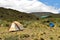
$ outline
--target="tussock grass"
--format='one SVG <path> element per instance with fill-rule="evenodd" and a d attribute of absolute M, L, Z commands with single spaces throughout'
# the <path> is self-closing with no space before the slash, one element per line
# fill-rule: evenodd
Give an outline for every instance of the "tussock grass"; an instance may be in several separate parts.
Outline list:
<path fill-rule="evenodd" d="M 29 40 L 27 39 L 31 40 L 58 40 L 59 39 L 60 31 L 59 33 L 60 27 L 59 26 L 60 24 L 59 23 L 55 23 L 55 26 L 52 28 L 51 29 L 48 25 L 47 27 L 47 24 L 40 23 L 42 22 L 40 21 L 19 21 L 25 26 L 26 26 L 24 30 L 23 31 L 13 32 L 8 32 L 9 26 L 7 27 L 0 27 L 0 38 L 5 40 L 9 40 L 7 39 L 12 40 Z M 53 38 L 54 39 L 51 38 L 52 36 Z M 8 33 L 3 33 L 6 32 Z M 42 38 L 43 38 L 44 39 L 42 39 Z"/>
<path fill-rule="evenodd" d="M 19 12 L 15 10 L 8 9 L 0 8 L 0 40 L 60 40 L 60 18 L 52 18 L 40 19 L 37 17 L 33 15 L 20 12 Z M 13 32 L 9 32 L 9 27 L 10 29 L 11 24 L 13 21 L 17 21 L 21 23 L 24 27 L 25 29 L 22 31 Z M 49 26 L 49 22 L 54 22 L 55 26 L 52 28 Z M 17 16 L 17 14 L 18 14 L 18 15 Z"/>

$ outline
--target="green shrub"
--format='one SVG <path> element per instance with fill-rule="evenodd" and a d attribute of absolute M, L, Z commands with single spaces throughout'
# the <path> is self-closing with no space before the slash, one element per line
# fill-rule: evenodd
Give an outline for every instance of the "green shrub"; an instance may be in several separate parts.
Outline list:
<path fill-rule="evenodd" d="M 34 40 L 38 40 L 36 37 Z"/>
<path fill-rule="evenodd" d="M 0 40 L 2 40 L 2 38 L 0 38 Z"/>
<path fill-rule="evenodd" d="M 50 37 L 51 40 L 53 40 L 53 37 Z"/>
<path fill-rule="evenodd" d="M 40 38 L 40 40 L 45 40 L 42 38 Z"/>
<path fill-rule="evenodd" d="M 31 37 L 27 34 L 23 34 L 19 37 L 22 38 L 26 38 Z"/>
<path fill-rule="evenodd" d="M 60 36 L 57 37 L 60 38 Z"/>

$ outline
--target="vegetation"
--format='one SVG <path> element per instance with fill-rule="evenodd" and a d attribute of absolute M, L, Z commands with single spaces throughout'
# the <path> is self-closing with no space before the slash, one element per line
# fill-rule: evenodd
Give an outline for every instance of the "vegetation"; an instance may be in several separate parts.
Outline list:
<path fill-rule="evenodd" d="M 21 12 L 14 10 L 2 8 L 0 8 L 0 19 L 9 21 L 20 20 L 33 20 L 31 19 L 35 20 L 36 18 L 35 19 L 36 16 L 29 14 L 22 12 Z"/>
<path fill-rule="evenodd" d="M 60 40 L 60 18 L 55 18 L 49 17 L 51 18 L 46 18 L 42 19 L 36 16 L 36 15 L 24 13 L 25 12 L 19 12 L 15 10 L 10 9 L 0 8 L 0 40 Z M 23 31 L 11 32 L 8 31 L 11 25 L 11 23 L 14 21 L 19 21 L 22 25 L 23 23 L 23 25 L 25 29 Z M 50 21 L 51 22 L 54 22 L 55 25 L 52 29 L 49 25 Z"/>

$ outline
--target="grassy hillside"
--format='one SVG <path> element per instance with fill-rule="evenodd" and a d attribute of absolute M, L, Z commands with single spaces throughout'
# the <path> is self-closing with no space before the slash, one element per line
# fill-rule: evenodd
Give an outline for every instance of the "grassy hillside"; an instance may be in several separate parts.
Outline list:
<path fill-rule="evenodd" d="M 10 9 L 0 8 L 0 19 L 5 20 L 9 20 L 7 21 L 11 20 L 9 21 L 18 20 L 36 20 L 36 16 L 29 14 L 22 12 L 21 12 L 14 10 Z"/>
<path fill-rule="evenodd" d="M 40 14 L 40 13 L 38 14 L 37 12 L 36 14 L 27 14 L 27 13 L 19 12 L 15 10 L 12 10 L 12 9 L 5 9 L 5 8 L 0 8 L 0 40 L 60 40 L 60 18 L 58 18 L 57 17 L 55 18 L 55 16 L 58 16 L 58 15 L 54 15 L 54 14 L 52 14 L 53 18 L 45 18 L 45 19 L 41 19 L 39 18 L 40 17 L 40 15 L 42 16 L 42 15 L 46 15 L 51 13 L 46 13 L 46 14 L 44 12 Z M 9 28 L 10 28 L 11 24 L 13 21 L 17 21 L 20 22 L 23 25 L 23 27 L 26 28 L 23 31 L 9 32 Z M 49 25 L 50 22 L 53 22 L 55 26 L 54 27 L 51 27 Z M 38 16 L 39 15 L 39 16 Z"/>
<path fill-rule="evenodd" d="M 8 9 L 0 7 L 0 26 L 3 25 L 1 26 L 6 26 L 10 25 L 13 21 L 18 21 L 24 24 L 24 22 L 33 20 L 37 20 L 40 19 L 35 16 L 36 15 L 28 14 L 23 12 L 15 11 L 17 10 Z"/>
<path fill-rule="evenodd" d="M 52 16 L 52 18 L 59 18 L 60 16 L 60 14 L 56 14 L 49 12 L 32 12 L 34 13 L 30 13 L 32 14 L 39 17 L 43 16 L 48 15 Z"/>

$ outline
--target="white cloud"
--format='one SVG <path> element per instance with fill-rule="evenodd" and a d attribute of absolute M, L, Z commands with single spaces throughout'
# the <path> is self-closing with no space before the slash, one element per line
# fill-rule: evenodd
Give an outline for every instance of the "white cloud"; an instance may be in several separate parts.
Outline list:
<path fill-rule="evenodd" d="M 50 12 L 55 13 L 59 13 L 59 9 L 55 9 L 54 7 L 45 5 L 45 4 L 36 0 L 0 0 L 0 7 L 10 8 L 13 9 L 24 12 Z"/>

